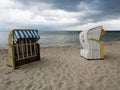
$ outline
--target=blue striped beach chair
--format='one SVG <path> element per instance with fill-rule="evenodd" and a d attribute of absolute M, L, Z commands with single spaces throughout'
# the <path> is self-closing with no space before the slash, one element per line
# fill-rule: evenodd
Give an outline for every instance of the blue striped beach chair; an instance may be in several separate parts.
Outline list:
<path fill-rule="evenodd" d="M 30 63 L 31 62 L 40 60 L 40 46 L 38 42 L 37 42 L 40 38 L 39 33 L 38 35 L 38 30 L 24 29 L 14 29 L 16 30 L 12 30 L 9 34 L 8 43 L 9 44 L 8 47 L 9 63 L 9 66 L 12 66 L 15 70 L 15 68 L 24 64 Z"/>

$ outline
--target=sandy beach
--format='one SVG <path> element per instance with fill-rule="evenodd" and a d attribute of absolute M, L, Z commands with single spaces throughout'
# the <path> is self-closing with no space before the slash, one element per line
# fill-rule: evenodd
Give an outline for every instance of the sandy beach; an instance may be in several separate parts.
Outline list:
<path fill-rule="evenodd" d="M 81 57 L 79 54 L 80 47 L 78 45 L 74 46 L 65 46 L 47 47 L 41 48 L 41 61 L 39 61 L 28 64 L 22 66 L 18 69 L 14 70 L 10 67 L 6 66 L 8 62 L 8 55 L 7 50 L 0 50 L 0 90 L 120 90 L 120 44 L 106 44 L 105 47 L 105 59 L 103 60 L 87 60 Z"/>

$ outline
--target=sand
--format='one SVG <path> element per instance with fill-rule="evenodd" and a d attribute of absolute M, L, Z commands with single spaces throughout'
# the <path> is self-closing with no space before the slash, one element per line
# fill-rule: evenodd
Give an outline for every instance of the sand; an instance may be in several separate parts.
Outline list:
<path fill-rule="evenodd" d="M 8 59 L 8 57 L 7 50 L 0 50 L 0 90 L 120 90 L 120 44 L 106 44 L 105 47 L 105 59 L 103 60 L 87 60 L 81 57 L 80 58 L 79 51 L 80 50 L 79 46 L 67 46 L 55 47 L 51 47 L 41 48 L 41 61 L 39 61 L 21 66 L 19 69 L 15 70 L 11 68 L 6 66 Z"/>

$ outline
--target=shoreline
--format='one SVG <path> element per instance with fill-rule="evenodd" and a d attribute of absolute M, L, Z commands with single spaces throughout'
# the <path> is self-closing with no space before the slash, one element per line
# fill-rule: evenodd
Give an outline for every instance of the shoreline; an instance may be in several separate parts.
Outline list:
<path fill-rule="evenodd" d="M 50 46 L 40 46 L 40 48 L 45 48 L 56 47 L 60 47 L 73 46 L 80 46 L 80 44 L 74 44 L 72 45 L 62 45 Z M 105 43 L 104 41 L 104 45 L 115 44 L 120 44 L 120 42 L 109 42 Z M 0 50 L 8 50 L 8 48 L 5 48 L 1 49 L 0 47 Z"/>

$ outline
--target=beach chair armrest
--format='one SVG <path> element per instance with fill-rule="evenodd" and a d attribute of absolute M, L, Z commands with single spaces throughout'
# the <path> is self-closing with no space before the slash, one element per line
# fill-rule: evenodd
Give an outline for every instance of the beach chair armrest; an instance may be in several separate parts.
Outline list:
<path fill-rule="evenodd" d="M 92 38 L 87 39 L 90 40 L 97 42 L 98 43 L 102 40 L 99 40 Z"/>
<path fill-rule="evenodd" d="M 100 46 L 100 57 L 103 58 L 104 58 L 104 52 L 103 47 L 104 49 L 104 44 L 101 40 L 97 40 L 93 38 L 89 38 L 88 40 L 94 41 L 98 43 Z"/>

